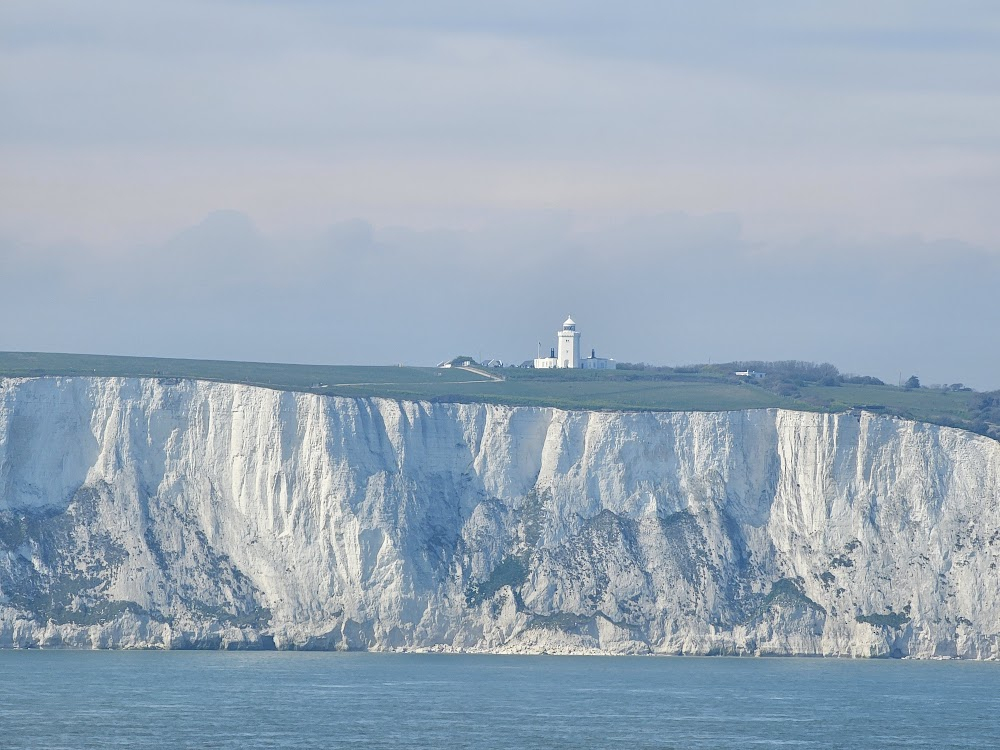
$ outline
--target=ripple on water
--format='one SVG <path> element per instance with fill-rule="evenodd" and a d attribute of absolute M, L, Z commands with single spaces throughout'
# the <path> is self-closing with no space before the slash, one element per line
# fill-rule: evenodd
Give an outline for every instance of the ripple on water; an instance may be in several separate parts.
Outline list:
<path fill-rule="evenodd" d="M 496 749 L 518 747 L 631 748 L 801 747 L 814 748 L 1000 748 L 1000 665 L 992 663 L 777 659 L 561 657 L 275 653 L 0 651 L 0 745 L 36 750 L 142 747 L 146 748 L 343 747 L 426 747 Z"/>

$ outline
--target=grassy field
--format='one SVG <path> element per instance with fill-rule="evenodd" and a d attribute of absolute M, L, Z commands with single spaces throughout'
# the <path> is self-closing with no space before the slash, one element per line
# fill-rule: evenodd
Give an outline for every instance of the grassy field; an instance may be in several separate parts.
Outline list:
<path fill-rule="evenodd" d="M 753 387 L 706 376 L 670 377 L 641 373 L 507 369 L 497 372 L 505 379 L 501 382 L 464 369 L 362 366 L 333 366 L 37 353 L 0 353 L 0 376 L 101 376 L 186 378 L 257 385 L 276 389 L 349 396 L 381 396 L 393 398 L 461 402 L 479 402 L 618 410 L 721 410 L 784 406 L 795 408 L 795 402 Z"/>
<path fill-rule="evenodd" d="M 977 393 L 926 389 L 907 389 L 883 385 L 802 385 L 793 395 L 783 396 L 754 383 L 746 383 L 724 373 L 622 370 L 612 371 L 503 369 L 495 371 L 503 380 L 456 368 L 300 365 L 288 364 L 39 353 L 0 353 L 0 377 L 67 376 L 99 376 L 185 378 L 255 385 L 274 389 L 346 396 L 377 396 L 400 399 L 451 402 L 476 402 L 601 410 L 712 411 L 775 407 L 799 410 L 837 412 L 857 407 L 918 420 L 984 430 L 970 409 Z"/>
<path fill-rule="evenodd" d="M 452 382 L 475 381 L 491 382 L 486 377 L 458 369 L 370 366 L 335 366 L 177 359 L 71 354 L 0 352 L 0 376 L 27 377 L 52 375 L 186 378 L 257 385 L 283 390 L 325 392 L 350 387 L 379 391 L 386 384 L 417 392 L 439 386 L 446 391 Z"/>
<path fill-rule="evenodd" d="M 549 406 L 572 409 L 647 410 L 682 410 L 709 411 L 786 406 L 793 408 L 795 403 L 753 387 L 718 381 L 675 381 L 663 379 L 617 380 L 607 378 L 598 373 L 591 379 L 561 379 L 557 377 L 541 377 L 522 374 L 526 371 L 505 374 L 504 382 L 446 383 L 433 384 L 434 388 L 401 386 L 381 389 L 377 395 L 424 398 L 445 401 L 498 403 Z M 350 387 L 337 390 L 342 393 L 372 393 L 366 387 Z"/>
<path fill-rule="evenodd" d="M 845 385 L 835 387 L 807 386 L 801 387 L 802 399 L 816 402 L 822 410 L 839 411 L 850 408 L 862 407 L 920 421 L 940 423 L 961 422 L 971 419 L 970 405 L 976 394 L 969 391 L 946 391 L 922 388 L 909 390 L 891 386 L 859 386 Z"/>

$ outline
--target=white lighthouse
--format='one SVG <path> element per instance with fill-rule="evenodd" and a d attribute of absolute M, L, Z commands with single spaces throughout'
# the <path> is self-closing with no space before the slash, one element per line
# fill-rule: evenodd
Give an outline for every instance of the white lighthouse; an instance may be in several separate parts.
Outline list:
<path fill-rule="evenodd" d="M 558 348 L 558 361 L 557 368 L 580 368 L 580 333 L 576 329 L 576 325 L 572 318 L 568 317 L 564 323 L 561 330 L 557 332 Z"/>
<path fill-rule="evenodd" d="M 617 369 L 614 359 L 598 358 L 593 348 L 589 357 L 581 358 L 581 333 L 577 331 L 576 324 L 572 317 L 568 317 L 557 334 L 557 347 L 551 348 L 549 357 L 542 357 L 539 350 L 539 355 L 533 362 L 533 367 L 537 369 L 574 369 L 578 368 L 587 369 Z"/>

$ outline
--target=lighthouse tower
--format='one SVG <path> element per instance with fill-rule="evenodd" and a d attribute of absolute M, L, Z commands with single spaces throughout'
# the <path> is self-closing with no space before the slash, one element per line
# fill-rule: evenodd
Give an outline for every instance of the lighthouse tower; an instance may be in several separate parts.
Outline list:
<path fill-rule="evenodd" d="M 581 368 L 580 345 L 580 333 L 576 329 L 576 324 L 569 316 L 564 323 L 561 330 L 557 332 L 558 344 L 557 368 Z"/>

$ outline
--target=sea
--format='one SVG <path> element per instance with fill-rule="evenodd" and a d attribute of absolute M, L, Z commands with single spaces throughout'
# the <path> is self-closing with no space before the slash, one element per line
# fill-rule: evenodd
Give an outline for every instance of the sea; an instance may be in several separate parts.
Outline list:
<path fill-rule="evenodd" d="M 285 652 L 131 651 L 31 651 L 0 651 L 0 747 L 47 750 L 93 748 L 472 748 L 627 748 L 1000 748 L 1000 664 L 982 662 L 789 658 L 518 656 Z"/>

